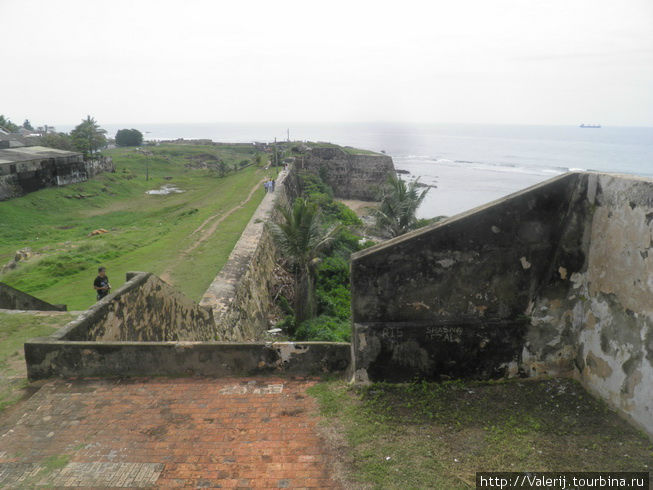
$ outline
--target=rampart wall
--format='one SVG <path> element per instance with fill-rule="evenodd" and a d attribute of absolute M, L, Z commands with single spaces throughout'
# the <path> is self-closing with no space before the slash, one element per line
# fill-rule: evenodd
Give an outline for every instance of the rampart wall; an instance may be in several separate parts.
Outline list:
<path fill-rule="evenodd" d="M 574 173 L 560 176 L 495 202 L 355 254 L 352 260 L 353 358 L 357 380 L 464 377 L 485 378 L 550 375 L 571 376 L 653 434 L 653 256 L 653 180 L 593 173 Z"/>
<path fill-rule="evenodd" d="M 293 168 L 280 174 L 276 182 L 275 192 L 266 195 L 249 222 L 231 253 L 228 260 L 202 297 L 200 304 L 211 308 L 218 328 L 218 339 L 233 341 L 254 341 L 262 338 L 266 330 L 270 328 L 268 315 L 273 308 L 274 299 L 272 295 L 275 278 L 274 270 L 278 261 L 276 248 L 266 224 L 276 218 L 275 204 L 285 205 L 297 196 L 298 186 Z"/>
<path fill-rule="evenodd" d="M 151 273 L 127 273 L 127 282 L 121 287 L 98 302 L 55 334 L 59 339 L 75 341 L 201 341 L 216 340 L 216 329 L 211 310 L 201 307 L 180 292 Z"/>
<path fill-rule="evenodd" d="M 310 171 L 321 176 L 333 189 L 336 196 L 342 198 L 369 201 L 377 200 L 381 187 L 385 184 L 389 174 L 394 173 L 394 165 L 391 157 L 383 154 L 365 154 L 349 153 L 338 147 L 316 147 L 299 156 L 296 164 L 298 169 Z"/>

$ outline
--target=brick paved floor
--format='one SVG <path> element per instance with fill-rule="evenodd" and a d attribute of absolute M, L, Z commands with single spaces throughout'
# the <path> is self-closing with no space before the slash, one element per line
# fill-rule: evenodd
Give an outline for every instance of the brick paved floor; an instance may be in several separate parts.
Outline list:
<path fill-rule="evenodd" d="M 328 474 L 326 452 L 316 432 L 316 403 L 305 391 L 315 381 L 266 378 L 241 379 L 167 379 L 56 381 L 49 382 L 21 406 L 0 418 L 0 487 L 47 485 L 62 487 L 120 487 L 175 486 L 239 488 L 333 488 L 337 486 Z"/>

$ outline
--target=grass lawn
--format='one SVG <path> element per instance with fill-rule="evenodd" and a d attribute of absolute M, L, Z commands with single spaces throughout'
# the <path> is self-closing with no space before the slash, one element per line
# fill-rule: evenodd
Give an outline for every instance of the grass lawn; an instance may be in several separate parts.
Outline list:
<path fill-rule="evenodd" d="M 363 388 L 354 388 L 341 381 L 322 382 L 311 388 L 311 394 L 317 397 L 324 420 L 323 430 L 338 459 L 339 471 L 347 488 L 415 488 L 462 489 L 475 488 L 475 471 L 650 471 L 653 467 L 653 443 L 642 433 L 634 429 L 573 380 L 513 380 L 501 382 L 462 382 L 395 384 L 376 384 Z"/>
<path fill-rule="evenodd" d="M 31 338 L 48 335 L 74 318 L 73 314 L 61 312 L 40 314 L 28 313 L 6 313 L 0 312 L 0 412 L 27 394 L 27 381 L 23 345 L 25 341 Z"/>
<path fill-rule="evenodd" d="M 266 176 L 265 170 L 250 166 L 219 176 L 215 169 L 202 168 L 202 162 L 215 163 L 219 158 L 230 168 L 244 160 L 254 161 L 255 149 L 249 145 L 166 145 L 145 148 L 145 153 L 132 148 L 115 149 L 106 153 L 113 158 L 117 172 L 100 175 L 88 182 L 61 187 L 44 189 L 19 198 L 0 203 L 0 266 L 8 262 L 19 248 L 31 247 L 37 256 L 21 264 L 14 270 L 0 276 L 0 280 L 49 302 L 67 304 L 70 310 L 85 309 L 96 301 L 91 285 L 99 265 L 105 265 L 114 290 L 124 282 L 125 272 L 132 270 L 150 271 L 159 274 L 167 271 L 170 280 L 193 299 L 197 301 L 226 261 L 230 252 L 263 196 L 263 188 L 257 184 Z M 209 225 L 233 208 L 237 208 L 207 236 L 193 232 L 205 222 Z M 158 189 L 165 184 L 173 185 L 185 192 L 165 195 L 147 195 L 146 190 Z M 89 237 L 89 232 L 103 228 L 109 233 Z M 187 254 L 181 253 L 201 238 L 200 244 Z"/>

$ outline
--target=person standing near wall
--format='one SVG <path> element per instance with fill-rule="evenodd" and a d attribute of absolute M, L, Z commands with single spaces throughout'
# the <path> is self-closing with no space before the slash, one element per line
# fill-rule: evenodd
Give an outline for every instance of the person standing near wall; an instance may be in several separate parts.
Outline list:
<path fill-rule="evenodd" d="M 106 268 L 102 266 L 98 268 L 98 275 L 95 279 L 93 285 L 97 293 L 97 299 L 98 301 L 108 295 L 111 288 L 108 278 L 106 274 Z"/>

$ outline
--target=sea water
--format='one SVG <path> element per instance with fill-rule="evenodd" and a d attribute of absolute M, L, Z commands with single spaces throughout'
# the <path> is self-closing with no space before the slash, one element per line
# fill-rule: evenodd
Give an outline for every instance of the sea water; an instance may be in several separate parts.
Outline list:
<path fill-rule="evenodd" d="M 418 214 L 422 217 L 455 214 L 488 202 L 570 170 L 591 170 L 653 176 L 653 127 L 603 127 L 599 129 L 584 129 L 577 126 L 369 123 L 299 124 L 262 124 L 220 123 L 216 124 L 174 124 L 104 125 L 110 134 L 123 127 L 135 127 L 143 132 L 146 139 L 204 138 L 225 142 L 283 141 L 289 136 L 291 140 L 329 141 L 334 143 L 385 152 L 393 157 L 396 168 L 410 172 L 406 177 L 432 186 Z"/>

